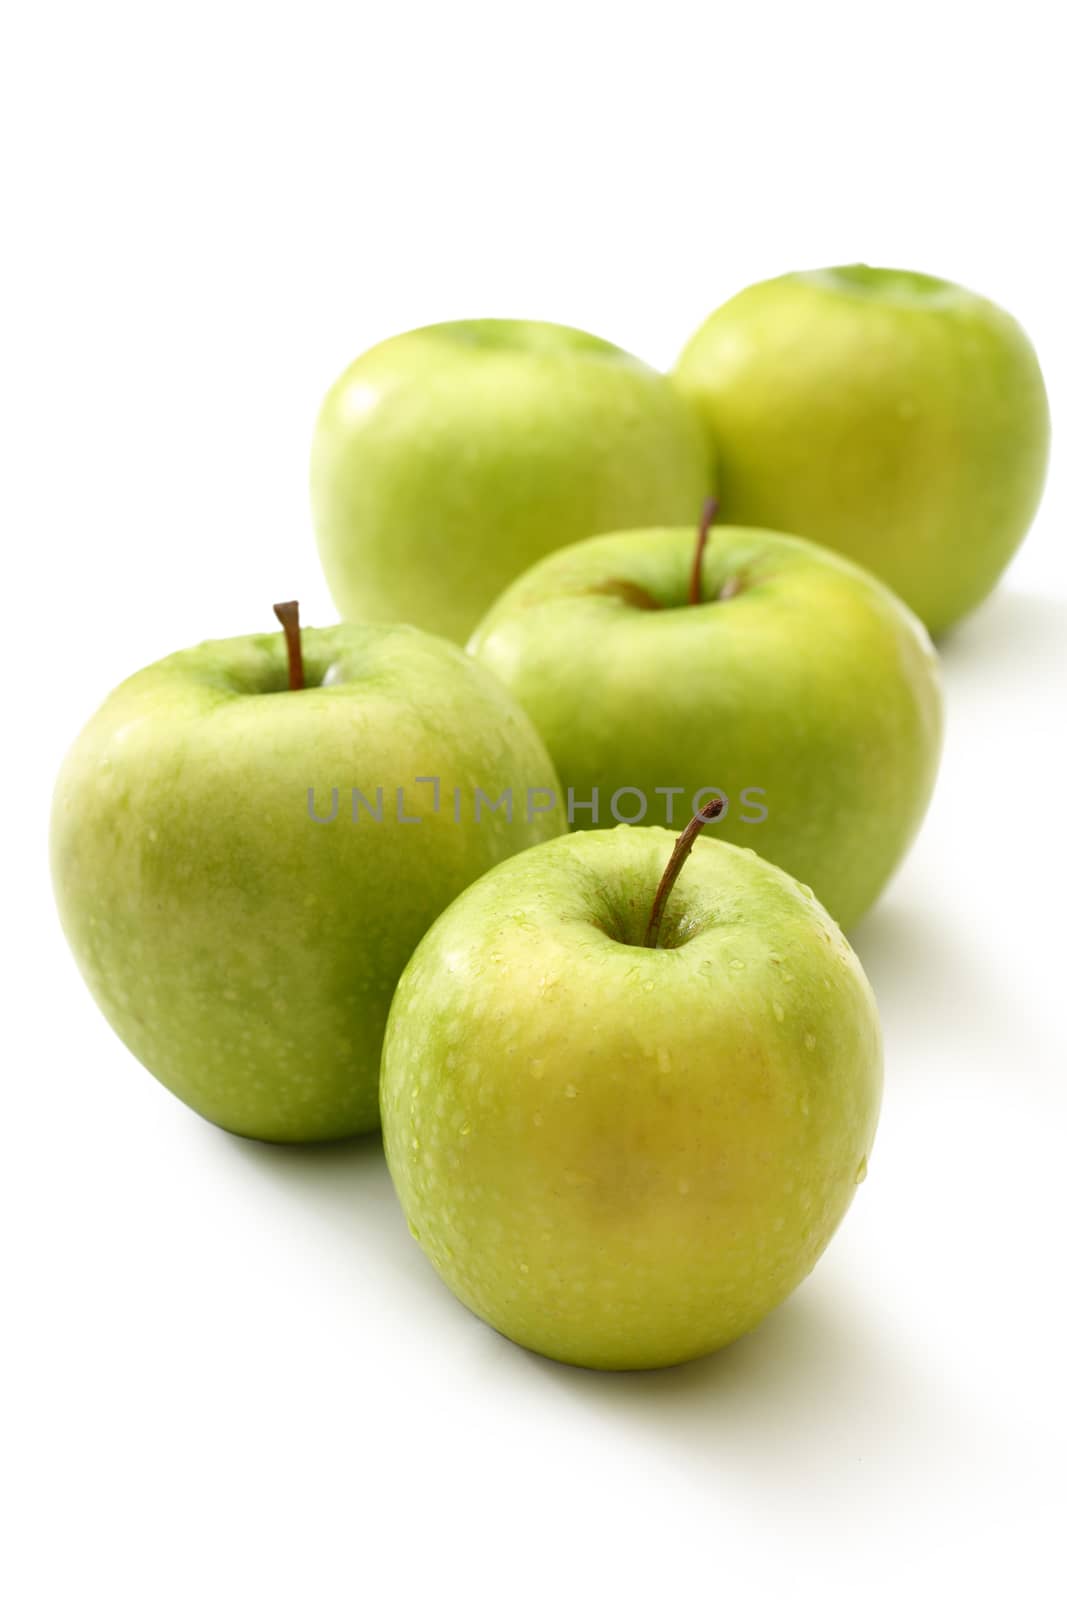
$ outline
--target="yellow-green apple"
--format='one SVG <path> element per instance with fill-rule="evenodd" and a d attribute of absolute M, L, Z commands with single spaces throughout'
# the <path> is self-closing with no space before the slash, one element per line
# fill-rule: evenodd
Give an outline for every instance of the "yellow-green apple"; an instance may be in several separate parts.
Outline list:
<path fill-rule="evenodd" d="M 277 634 L 210 642 L 170 656 L 123 682 L 88 723 L 65 760 L 55 794 L 52 824 L 53 877 L 62 924 L 87 984 L 118 1036 L 157 1078 L 200 1114 L 236 1133 L 277 1141 L 324 1140 L 377 1126 L 379 1047 L 398 975 L 427 927 L 464 886 L 511 853 L 557 834 L 565 825 L 548 800 L 556 782 L 550 759 L 527 717 L 495 679 L 452 645 L 405 626 L 341 625 L 299 633 L 290 610 L 281 607 L 291 647 Z"/>
<path fill-rule="evenodd" d="M 382 1114 L 387 1161 L 412 1233 L 449 1287 L 470 1309 L 512 1340 L 563 1362 L 614 1369 L 669 1365 L 708 1353 L 749 1330 L 811 1271 L 866 1173 L 881 1094 L 881 1035 L 872 991 L 845 937 L 807 889 L 748 850 L 704 838 L 677 876 L 699 818 L 678 838 L 656 827 L 575 834 L 537 846 L 494 869 L 461 895 L 423 939 L 397 987 L 383 1051 Z"/>
<path fill-rule="evenodd" d="M 463 642 L 493 597 L 528 565 L 550 551 L 594 532 L 683 518 L 710 488 L 711 467 L 700 421 L 666 378 L 608 342 L 572 328 L 531 321 L 481 320 L 429 326 L 389 339 L 360 356 L 329 389 L 315 429 L 311 468 L 312 505 L 320 554 L 331 592 L 342 616 L 362 620 L 404 620 Z"/>
<path fill-rule="evenodd" d="M 698 408 L 719 452 L 722 513 L 733 522 L 780 529 L 822 542 L 866 565 L 896 590 L 936 635 L 953 624 L 987 596 L 1022 540 L 1039 503 L 1049 450 L 1049 409 L 1037 356 L 1018 322 L 992 302 L 945 280 L 913 272 L 856 265 L 785 275 L 747 288 L 711 315 L 685 348 L 675 371 L 679 388 Z"/>
<path fill-rule="evenodd" d="M 937 659 L 921 622 L 876 578 L 826 548 L 782 534 L 738 527 L 719 527 L 703 548 L 704 520 L 694 562 L 693 534 L 684 528 L 621 532 L 583 541 L 542 561 L 500 597 L 471 639 L 469 650 L 503 681 L 530 713 L 553 757 L 575 826 L 604 827 L 623 821 L 682 827 L 704 793 L 720 792 L 727 806 L 715 825 L 717 836 L 753 848 L 811 887 L 840 923 L 848 927 L 872 904 L 915 835 L 932 791 L 940 751 L 941 705 Z"/>

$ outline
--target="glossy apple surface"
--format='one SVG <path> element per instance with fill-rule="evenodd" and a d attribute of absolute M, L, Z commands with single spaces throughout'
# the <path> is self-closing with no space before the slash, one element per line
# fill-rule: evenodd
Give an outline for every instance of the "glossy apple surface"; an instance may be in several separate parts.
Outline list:
<path fill-rule="evenodd" d="M 608 1369 L 670 1365 L 710 1352 L 752 1328 L 812 1270 L 866 1173 L 881 1096 L 881 1044 L 875 1001 L 853 950 L 809 892 L 754 854 L 711 840 L 699 840 L 669 899 L 658 948 L 641 947 L 646 918 L 675 837 L 663 829 L 624 829 L 563 837 L 517 856 L 473 885 L 436 921 L 401 978 L 389 1021 L 382 1067 L 382 1113 L 387 1161 L 412 1232 L 448 1286 L 474 1312 L 517 1343 L 565 1362 Z"/>
<path fill-rule="evenodd" d="M 701 424 L 668 379 L 606 341 L 574 329 L 538 322 L 487 320 L 442 324 L 404 333 L 365 352 L 343 373 L 326 396 L 315 432 L 311 468 L 312 507 L 321 559 L 338 610 L 350 619 L 409 621 L 462 642 L 494 596 L 533 561 L 567 543 L 606 529 L 691 518 L 710 485 L 711 470 Z"/>
<path fill-rule="evenodd" d="M 826 544 L 863 563 L 895 589 L 936 636 L 974 608 L 992 589 L 1032 522 L 1042 492 L 1049 450 L 1049 409 L 1037 356 L 1018 322 L 991 302 L 950 282 L 922 274 L 856 265 L 784 276 L 749 287 L 712 314 L 689 342 L 675 369 L 678 386 L 699 409 L 719 452 L 722 516 L 732 522 L 782 529 Z"/>
<path fill-rule="evenodd" d="M 326 1139 L 377 1126 L 379 1058 L 387 1011 L 399 973 L 425 930 L 461 889 L 508 854 L 561 831 L 559 812 L 525 814 L 526 786 L 556 787 L 551 763 L 531 723 L 495 680 L 451 645 L 406 627 L 347 626 L 302 632 L 308 688 L 289 692 L 282 634 L 206 643 L 164 659 L 123 682 L 88 723 L 66 759 L 57 784 L 52 819 L 53 880 L 64 930 L 89 988 L 119 1037 L 156 1077 L 196 1111 L 230 1131 L 274 1141 Z M 514 788 L 513 821 L 500 809 L 472 817 L 475 787 L 492 795 Z M 353 822 L 352 787 L 359 787 L 381 822 L 361 804 Z M 457 824 L 453 792 L 462 791 Z"/>
<path fill-rule="evenodd" d="M 702 565 L 700 604 L 687 603 L 695 539 L 688 528 L 603 535 L 558 553 L 528 572 L 497 601 L 468 647 L 523 703 L 546 741 L 565 791 L 573 790 L 575 827 L 610 826 L 617 820 L 684 826 L 704 788 L 718 789 L 728 805 L 713 827 L 716 836 L 753 848 L 811 887 L 842 925 L 851 926 L 877 897 L 918 829 L 932 791 L 940 751 L 941 703 L 937 659 L 923 627 L 884 585 L 831 551 L 786 535 L 721 526 L 711 532 Z M 600 795 L 597 819 L 587 805 L 594 789 Z M 613 816 L 611 799 L 625 787 L 639 792 L 621 796 Z"/>

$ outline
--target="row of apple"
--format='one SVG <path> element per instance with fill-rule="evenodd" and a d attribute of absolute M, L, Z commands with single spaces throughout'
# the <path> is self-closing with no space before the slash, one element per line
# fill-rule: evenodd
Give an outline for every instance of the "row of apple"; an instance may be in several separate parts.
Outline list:
<path fill-rule="evenodd" d="M 53 807 L 53 873 L 63 926 L 96 1002 L 131 1051 L 187 1104 L 234 1133 L 277 1141 L 334 1139 L 378 1126 L 410 1229 L 459 1298 L 508 1336 L 562 1360 L 612 1367 L 663 1365 L 714 1349 L 752 1326 L 814 1266 L 866 1172 L 880 1098 L 881 1048 L 874 996 L 842 932 L 874 902 L 920 824 L 935 778 L 942 724 L 936 657 L 922 622 L 944 628 L 988 592 L 1033 515 L 1047 454 L 1048 413 L 1036 360 L 1018 325 L 986 301 L 938 280 L 853 266 L 758 284 L 713 315 L 668 380 L 598 338 L 539 323 L 447 324 L 390 340 L 358 359 L 329 393 L 316 432 L 311 486 L 320 551 L 344 624 L 301 630 L 294 605 L 276 607 L 283 632 L 204 644 L 146 668 L 118 688 L 83 731 L 62 768 Z"/>

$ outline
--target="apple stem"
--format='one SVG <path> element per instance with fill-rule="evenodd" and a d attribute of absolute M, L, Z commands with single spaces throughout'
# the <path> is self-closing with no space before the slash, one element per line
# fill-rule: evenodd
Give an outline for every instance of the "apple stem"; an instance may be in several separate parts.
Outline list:
<path fill-rule="evenodd" d="M 702 568 L 705 549 L 710 531 L 719 508 L 718 500 L 714 497 L 709 497 L 704 503 L 702 514 L 697 533 L 696 549 L 691 570 L 688 599 L 691 606 L 701 603 Z"/>
<path fill-rule="evenodd" d="M 720 797 L 716 797 L 691 819 L 677 839 L 670 859 L 657 888 L 645 933 L 643 944 L 645 948 L 657 948 L 661 925 L 667 902 L 680 872 L 691 852 L 696 839 L 706 823 L 720 815 L 724 808 L 724 800 Z"/>
<path fill-rule="evenodd" d="M 274 604 L 273 611 L 284 631 L 288 655 L 288 686 L 290 690 L 299 690 L 304 688 L 305 683 L 299 617 L 299 601 L 290 601 Z"/>

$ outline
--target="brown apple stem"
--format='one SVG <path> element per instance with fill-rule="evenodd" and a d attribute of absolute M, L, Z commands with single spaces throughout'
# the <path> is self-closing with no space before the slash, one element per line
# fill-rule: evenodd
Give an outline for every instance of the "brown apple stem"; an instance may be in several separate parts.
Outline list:
<path fill-rule="evenodd" d="M 690 576 L 688 600 L 690 605 L 701 604 L 702 566 L 705 549 L 711 528 L 718 511 L 719 505 L 717 498 L 709 497 L 704 503 L 702 514 L 697 533 L 696 548 Z"/>
<path fill-rule="evenodd" d="M 288 686 L 290 690 L 302 690 L 305 684 L 299 616 L 299 601 L 290 601 L 274 604 L 273 611 L 284 631 L 288 655 Z"/>
<path fill-rule="evenodd" d="M 706 823 L 717 817 L 725 807 L 722 797 L 716 797 L 691 819 L 677 839 L 670 859 L 657 888 L 646 929 L 643 943 L 645 948 L 657 948 L 660 929 L 667 902 L 680 872 L 691 852 L 696 839 Z"/>

